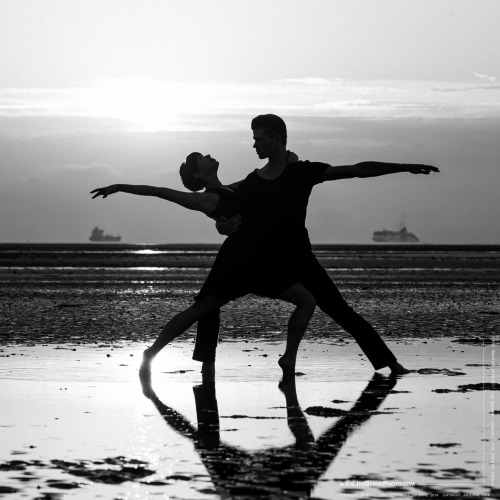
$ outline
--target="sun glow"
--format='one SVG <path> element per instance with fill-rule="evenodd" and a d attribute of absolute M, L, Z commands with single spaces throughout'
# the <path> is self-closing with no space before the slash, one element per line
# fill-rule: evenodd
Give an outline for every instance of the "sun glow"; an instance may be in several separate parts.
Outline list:
<path fill-rule="evenodd" d="M 182 122 L 185 115 L 197 115 L 203 111 L 202 98 L 192 85 L 167 82 L 158 82 L 142 78 L 138 78 L 130 80 L 108 80 L 97 82 L 92 89 L 95 99 L 93 103 L 87 102 L 89 114 L 104 116 L 121 120 L 129 123 L 135 129 L 150 131 L 176 129 L 182 128 Z"/>

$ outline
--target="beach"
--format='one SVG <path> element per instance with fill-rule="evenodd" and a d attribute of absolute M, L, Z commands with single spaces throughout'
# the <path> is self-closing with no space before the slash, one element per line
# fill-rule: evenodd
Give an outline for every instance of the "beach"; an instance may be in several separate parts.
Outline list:
<path fill-rule="evenodd" d="M 281 372 L 276 362 L 284 349 L 286 319 L 291 310 L 287 304 L 253 296 L 233 302 L 224 308 L 214 381 L 202 379 L 199 363 L 191 360 L 195 329 L 160 353 L 154 363 L 151 384 L 141 383 L 137 374 L 142 352 L 172 315 L 189 305 L 204 279 L 215 254 L 216 247 L 34 247 L 0 247 L 1 304 L 0 387 L 0 496 L 7 498 L 173 498 L 177 499 L 262 498 L 377 498 L 500 497 L 495 469 L 499 419 L 498 370 L 500 249 L 442 249 L 319 247 L 314 250 L 350 304 L 375 326 L 410 374 L 393 380 L 383 368 L 377 376 L 356 343 L 320 311 L 315 314 L 300 349 L 294 383 L 280 384 Z"/>

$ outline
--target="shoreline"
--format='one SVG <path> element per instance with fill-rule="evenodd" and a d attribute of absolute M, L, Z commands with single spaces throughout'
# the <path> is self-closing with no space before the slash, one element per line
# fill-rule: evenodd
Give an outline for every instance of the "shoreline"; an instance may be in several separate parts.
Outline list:
<path fill-rule="evenodd" d="M 57 249 L 83 250 L 87 249 L 122 250 L 148 249 L 155 250 L 177 250 L 206 249 L 218 251 L 222 243 L 160 243 L 82 242 L 59 242 L 55 243 L 45 242 L 2 242 L 0 246 L 0 251 L 11 250 L 23 250 L 29 248 L 34 250 Z M 500 251 L 500 243 L 494 243 L 381 243 L 371 243 L 312 243 L 312 251 L 331 250 L 358 251 L 362 250 L 373 251 L 381 250 L 408 251 L 430 251 L 434 250 L 447 251 Z"/>

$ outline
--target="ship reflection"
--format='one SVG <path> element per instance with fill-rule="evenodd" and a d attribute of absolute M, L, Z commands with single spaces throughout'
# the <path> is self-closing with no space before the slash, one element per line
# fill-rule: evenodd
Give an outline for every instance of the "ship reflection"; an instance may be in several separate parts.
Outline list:
<path fill-rule="evenodd" d="M 198 424 L 196 428 L 182 415 L 161 401 L 153 390 L 150 379 L 141 379 L 143 392 L 154 404 L 168 425 L 183 436 L 191 439 L 217 490 L 223 497 L 248 496 L 263 498 L 309 498 L 313 489 L 321 476 L 325 473 L 351 434 L 371 417 L 374 411 L 378 409 L 396 383 L 396 378 L 375 374 L 362 392 L 352 408 L 315 439 L 297 399 L 295 379 L 279 385 L 286 401 L 288 425 L 295 439 L 294 443 L 284 447 L 249 452 L 237 447 L 221 442 L 219 428 L 219 417 L 216 397 L 215 382 L 209 380 L 193 388 L 196 406 Z"/>

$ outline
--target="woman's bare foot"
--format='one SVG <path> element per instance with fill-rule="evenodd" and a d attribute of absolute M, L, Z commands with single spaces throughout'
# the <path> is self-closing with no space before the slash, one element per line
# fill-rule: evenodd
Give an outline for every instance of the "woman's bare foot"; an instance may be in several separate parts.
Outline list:
<path fill-rule="evenodd" d="M 405 368 L 398 362 L 396 360 L 396 362 L 389 366 L 389 367 L 391 371 L 391 375 L 401 375 L 411 373 L 412 371 Z"/>
<path fill-rule="evenodd" d="M 283 377 L 287 377 L 294 376 L 295 374 L 295 367 L 296 361 L 285 357 L 286 356 L 282 356 L 278 361 L 278 363 L 281 368 L 283 372 Z"/>
<path fill-rule="evenodd" d="M 141 377 L 145 377 L 149 374 L 150 376 L 151 368 L 151 364 L 155 356 L 150 354 L 149 349 L 146 349 L 143 353 L 143 357 L 139 370 L 139 374 Z"/>

